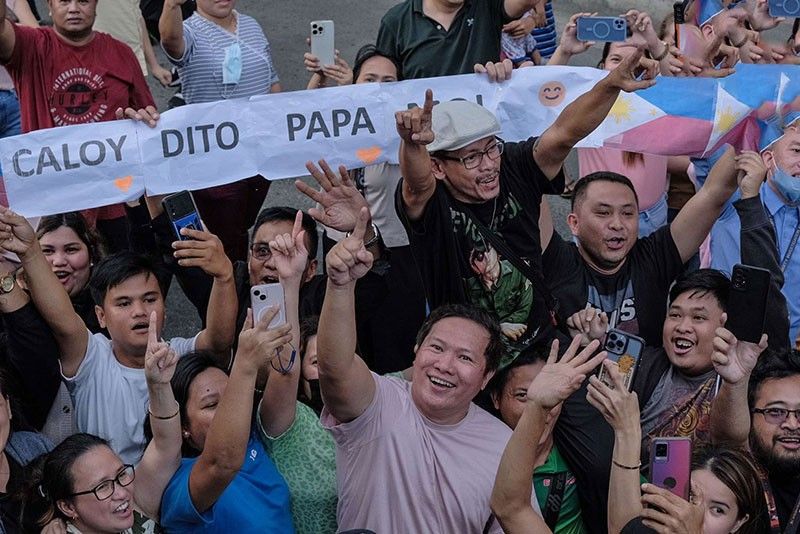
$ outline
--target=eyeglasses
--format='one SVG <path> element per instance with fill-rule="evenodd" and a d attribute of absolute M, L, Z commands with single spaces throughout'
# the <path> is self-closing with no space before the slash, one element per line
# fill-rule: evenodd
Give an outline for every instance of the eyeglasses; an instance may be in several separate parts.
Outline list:
<path fill-rule="evenodd" d="M 119 484 L 122 488 L 129 485 L 134 481 L 135 475 L 134 465 L 126 464 L 118 473 L 114 479 L 105 480 L 101 482 L 92 489 L 85 491 L 73 493 L 71 496 L 76 496 L 89 494 L 93 494 L 100 501 L 105 500 L 111 497 L 115 491 L 115 484 Z"/>
<path fill-rule="evenodd" d="M 781 408 L 767 408 L 763 409 L 753 409 L 752 413 L 758 413 L 763 415 L 767 423 L 777 425 L 781 424 L 787 420 L 789 414 L 794 414 L 795 418 L 800 421 L 800 409 L 792 410 Z"/>
<path fill-rule="evenodd" d="M 268 243 L 253 243 L 251 246 L 251 252 L 254 258 L 260 261 L 265 261 L 270 259 L 272 255 L 271 250 Z"/>
<path fill-rule="evenodd" d="M 504 142 L 498 140 L 497 142 L 488 147 L 484 150 L 471 153 L 469 155 L 462 157 L 447 156 L 443 155 L 439 156 L 440 159 L 459 161 L 463 164 L 466 169 L 473 169 L 478 167 L 483 160 L 483 156 L 488 156 L 491 160 L 496 160 L 500 157 L 504 150 Z"/>

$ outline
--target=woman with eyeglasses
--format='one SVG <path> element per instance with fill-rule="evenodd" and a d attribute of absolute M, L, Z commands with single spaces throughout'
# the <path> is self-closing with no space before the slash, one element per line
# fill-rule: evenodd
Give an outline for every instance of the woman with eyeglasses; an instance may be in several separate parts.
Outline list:
<path fill-rule="evenodd" d="M 36 463 L 28 481 L 23 512 L 23 517 L 34 517 L 39 528 L 56 519 L 63 520 L 69 533 L 129 533 L 133 534 L 153 532 L 160 513 L 161 497 L 169 481 L 179 466 L 181 445 L 179 408 L 171 389 L 170 382 L 178 359 L 176 353 L 164 341 L 158 341 L 156 334 L 156 315 L 154 311 L 150 317 L 148 346 L 145 359 L 145 372 L 150 400 L 148 410 L 153 436 L 138 466 L 125 465 L 103 438 L 83 433 L 71 435 Z"/>

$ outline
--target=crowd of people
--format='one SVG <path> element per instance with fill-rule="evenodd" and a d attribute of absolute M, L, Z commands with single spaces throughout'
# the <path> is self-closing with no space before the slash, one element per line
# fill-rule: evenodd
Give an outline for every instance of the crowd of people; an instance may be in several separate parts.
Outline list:
<path fill-rule="evenodd" d="M 800 64 L 799 19 L 780 43 L 769 39 L 784 20 L 770 15 L 767 0 L 687 0 L 682 24 L 629 9 L 626 41 L 605 43 L 599 68 L 609 73 L 568 105 L 542 133 L 519 142 L 503 141 L 498 117 L 477 103 L 460 100 L 437 103 L 431 89 L 419 97 L 421 106 L 396 111 L 400 161 L 350 169 L 328 165 L 324 154 L 309 154 L 308 172 L 319 187 L 297 180 L 296 189 L 316 207 L 274 206 L 268 195 L 269 181 L 260 175 L 193 193 L 204 227 L 176 230 L 158 195 L 128 203 L 28 220 L 0 201 L 0 532 L 91 533 L 217 532 L 340 533 L 553 533 L 796 534 L 800 531 L 800 276 L 800 114 L 790 109 L 759 110 L 763 125 L 759 146 L 723 146 L 709 155 L 661 156 L 607 148 L 574 148 L 606 118 L 621 93 L 645 90 L 663 77 L 727 77 L 739 63 Z M 188 105 L 281 92 L 270 43 L 257 20 L 235 10 L 236 0 L 163 0 L 163 7 L 135 0 L 47 0 L 53 25 L 43 25 L 25 0 L 0 2 L 1 135 L 83 123 L 133 119 L 157 128 L 160 116 L 144 76 L 180 87 L 181 101 Z M 471 73 L 502 84 L 520 68 L 567 64 L 595 44 L 577 39 L 578 12 L 557 33 L 551 0 L 402 0 L 385 14 L 375 37 L 350 62 L 338 53 L 330 66 L 307 52 L 308 89 Z M 165 341 L 166 295 L 175 280 L 202 319 L 202 330 Z M 735 264 L 766 272 L 766 311 L 733 305 Z M 568 236 L 557 233 L 547 195 L 569 197 Z M 263 310 L 250 300 L 264 284 L 282 288 L 283 302 Z M 642 344 L 631 376 L 630 357 L 610 358 L 619 335 Z M 663 444 L 676 443 L 669 479 L 657 476 L 654 465 Z M 753 324 L 761 339 L 738 339 L 731 324 Z M 564 161 L 576 149 L 578 176 L 567 177 Z M 159 64 L 153 45 L 162 49 L 173 70 Z M 677 444 L 688 444 L 692 452 L 681 459 Z"/>

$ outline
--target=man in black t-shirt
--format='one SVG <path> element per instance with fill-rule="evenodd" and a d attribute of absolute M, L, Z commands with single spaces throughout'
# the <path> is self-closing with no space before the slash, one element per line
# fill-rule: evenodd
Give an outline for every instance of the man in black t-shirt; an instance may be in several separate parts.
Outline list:
<path fill-rule="evenodd" d="M 430 307 L 435 308 L 443 304 L 469 302 L 496 314 L 510 349 L 511 358 L 537 341 L 552 335 L 545 325 L 550 324 L 541 277 L 541 253 L 538 224 L 542 195 L 557 192 L 563 187 L 562 164 L 572 147 L 602 122 L 621 90 L 630 91 L 652 86 L 653 80 L 636 80 L 633 74 L 643 57 L 638 51 L 589 91 L 570 104 L 541 136 L 518 143 L 505 143 L 495 136 L 501 131 L 499 123 L 493 114 L 479 105 L 464 101 L 444 102 L 434 108 L 432 91 L 427 90 L 424 107 L 396 113 L 398 133 L 401 137 L 400 160 L 403 178 L 397 190 L 397 210 L 408 232 L 413 253 L 420 269 Z M 505 79 L 511 72 L 510 61 L 485 67 L 491 79 Z M 653 66 L 645 59 L 649 75 Z"/>
<path fill-rule="evenodd" d="M 544 252 L 542 261 L 546 281 L 561 305 L 561 314 L 564 319 L 589 306 L 606 313 L 611 328 L 617 328 L 642 337 L 649 346 L 660 346 L 668 291 L 672 282 L 680 272 L 684 263 L 695 254 L 737 186 L 734 151 L 730 148 L 712 169 L 705 185 L 684 207 L 671 224 L 642 239 L 638 238 L 638 197 L 629 179 L 614 172 L 595 172 L 577 181 L 567 223 L 579 243 L 566 242 L 554 232 L 551 218 L 546 214 L 542 217 L 541 241 Z"/>

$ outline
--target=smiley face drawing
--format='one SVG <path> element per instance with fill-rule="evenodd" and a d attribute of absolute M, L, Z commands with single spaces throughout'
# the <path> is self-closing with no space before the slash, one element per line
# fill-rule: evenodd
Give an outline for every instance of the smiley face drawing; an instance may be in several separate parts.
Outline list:
<path fill-rule="evenodd" d="M 560 105 L 565 99 L 566 90 L 563 84 L 558 81 L 551 81 L 543 84 L 540 88 L 538 95 L 540 103 L 545 106 L 552 107 Z"/>

